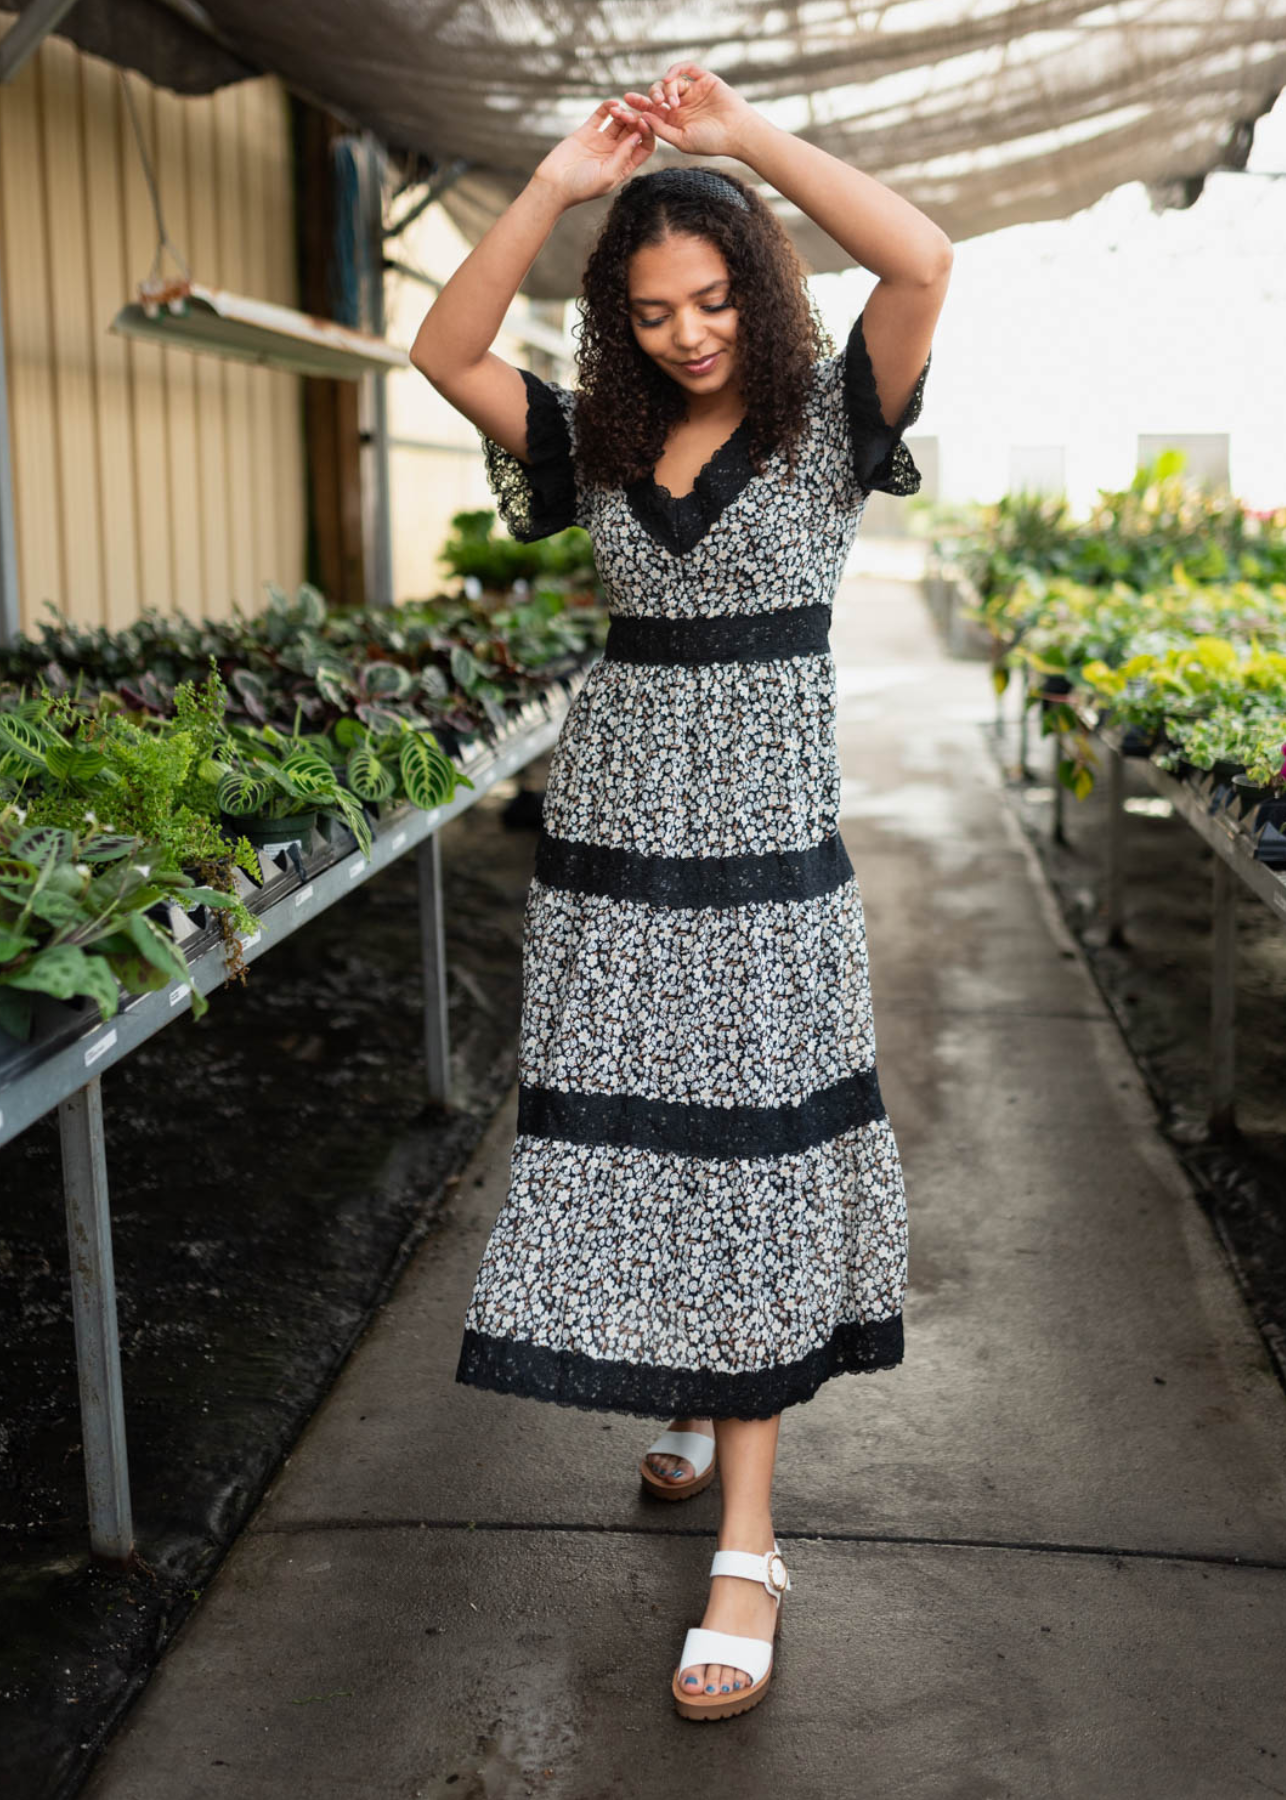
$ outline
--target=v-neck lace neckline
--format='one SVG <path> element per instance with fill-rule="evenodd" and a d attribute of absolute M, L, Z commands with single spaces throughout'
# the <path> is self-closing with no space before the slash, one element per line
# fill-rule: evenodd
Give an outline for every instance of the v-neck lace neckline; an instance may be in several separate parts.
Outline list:
<path fill-rule="evenodd" d="M 719 517 L 752 479 L 755 472 L 747 452 L 748 420 L 744 417 L 725 441 L 714 450 L 697 473 L 692 490 L 677 497 L 656 479 L 654 470 L 630 484 L 624 489 L 629 508 L 640 525 L 670 552 L 679 556 L 695 548 L 713 527 Z"/>
<path fill-rule="evenodd" d="M 649 472 L 648 479 L 660 497 L 677 506 L 696 497 L 713 467 L 720 462 L 736 441 L 745 434 L 747 420 L 744 416 L 731 433 L 710 454 L 697 472 L 691 489 L 683 495 L 676 495 L 666 486 L 656 479 L 655 468 Z"/>

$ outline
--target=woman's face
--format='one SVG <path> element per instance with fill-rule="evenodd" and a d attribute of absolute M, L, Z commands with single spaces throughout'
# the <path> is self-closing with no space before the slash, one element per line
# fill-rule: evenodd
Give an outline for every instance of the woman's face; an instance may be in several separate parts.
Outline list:
<path fill-rule="evenodd" d="M 694 395 L 713 394 L 730 385 L 736 390 L 737 310 L 730 302 L 730 276 L 720 250 L 706 238 L 671 234 L 658 244 L 641 247 L 631 255 L 628 273 L 628 303 L 636 342 L 676 383 Z"/>

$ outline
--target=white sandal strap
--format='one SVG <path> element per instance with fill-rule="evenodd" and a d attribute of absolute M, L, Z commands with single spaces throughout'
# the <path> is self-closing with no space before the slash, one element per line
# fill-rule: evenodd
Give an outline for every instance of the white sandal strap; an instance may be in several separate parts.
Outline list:
<path fill-rule="evenodd" d="M 696 1477 L 704 1474 L 714 1456 L 716 1445 L 713 1437 L 703 1433 L 666 1430 L 646 1449 L 645 1456 L 654 1453 L 681 1456 L 692 1462 Z"/>
<path fill-rule="evenodd" d="M 777 1563 L 785 1570 L 785 1563 L 776 1547 L 773 1552 L 758 1554 L 732 1549 L 717 1549 L 713 1554 L 710 1570 L 711 1575 L 735 1575 L 760 1583 L 779 1601 L 782 1592 L 793 1588 L 793 1582 L 787 1570 L 784 1587 L 773 1582 L 770 1575 L 770 1564 Z"/>
<path fill-rule="evenodd" d="M 680 1673 L 691 1666 L 712 1663 L 745 1670 L 754 1682 L 762 1678 L 772 1664 L 773 1644 L 762 1639 L 732 1634 L 708 1628 L 690 1627 L 685 1637 L 679 1665 Z"/>

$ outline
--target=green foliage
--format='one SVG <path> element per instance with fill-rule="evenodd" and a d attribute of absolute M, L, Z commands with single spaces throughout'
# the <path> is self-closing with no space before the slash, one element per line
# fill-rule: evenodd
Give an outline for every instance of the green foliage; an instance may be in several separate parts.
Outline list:
<path fill-rule="evenodd" d="M 228 722 L 295 730 L 299 718 L 314 732 L 330 731 L 345 717 L 382 732 L 400 721 L 443 737 L 449 754 L 463 736 L 505 726 L 512 710 L 524 703 L 554 675 L 569 672 L 605 640 L 609 619 L 576 539 L 588 544 L 587 534 L 571 531 L 560 549 L 539 543 L 535 592 L 525 575 L 501 597 L 463 592 L 391 608 L 331 611 L 319 591 L 305 582 L 293 596 L 269 583 L 267 606 L 257 615 L 200 623 L 151 611 L 118 635 L 76 627 L 57 613 L 37 634 L 0 650 L 0 680 L 37 684 L 45 691 L 132 717 L 137 723 L 175 717 L 182 683 L 204 678 L 212 666 L 225 682 Z"/>
<path fill-rule="evenodd" d="M 210 753 L 221 737 L 224 689 L 213 668 L 201 690 L 187 682 L 177 690 L 175 720 L 135 719 L 69 695 L 39 695 L 0 717 L 0 801 L 22 802 L 30 822 L 80 831 L 87 822 L 108 831 L 132 836 L 180 869 L 225 856 L 228 847 L 218 824 L 214 788 L 208 778 Z M 238 930 L 254 931 L 253 917 L 234 893 L 230 897 Z M 254 879 L 261 879 L 258 862 L 247 846 L 237 848 L 236 859 Z"/>
<path fill-rule="evenodd" d="M 134 835 L 94 830 L 89 832 L 30 822 L 23 808 L 11 802 L 0 808 L 0 1027 L 24 1042 L 31 1034 L 33 994 L 42 993 L 64 1001 L 85 995 L 96 1003 L 105 1022 L 116 1014 L 120 986 L 137 995 L 180 980 L 191 988 L 194 1017 L 203 1015 L 209 1004 L 193 983 L 184 954 L 168 930 L 147 916 L 147 910 L 170 898 L 186 909 L 199 903 L 218 908 L 233 904 L 228 894 L 194 884 L 184 872 Z"/>
<path fill-rule="evenodd" d="M 589 585 L 596 579 L 590 535 L 576 526 L 527 544 L 494 532 L 497 515 L 493 507 L 458 512 L 451 518 L 452 532 L 441 552 L 442 561 L 457 577 L 474 577 L 487 589 L 506 590 L 519 580 L 537 581 L 546 576 L 577 578 Z"/>
<path fill-rule="evenodd" d="M 1184 481 L 1182 453 L 1161 455 L 1120 492 L 1103 491 L 1087 519 L 1074 522 L 1061 498 L 1011 494 L 995 507 L 979 509 L 973 526 L 951 548 L 980 595 L 965 614 L 984 623 L 993 637 L 993 685 L 1003 694 L 1015 668 L 1027 675 L 1027 703 L 1040 705 L 1041 731 L 1061 738 L 1060 780 L 1081 797 L 1093 786 L 1095 760 L 1087 734 L 1102 722 L 1137 731 L 1164 768 L 1244 762 L 1266 786 L 1281 785 L 1281 741 L 1286 735 L 1286 509 L 1255 515 L 1226 493 L 1209 493 Z"/>

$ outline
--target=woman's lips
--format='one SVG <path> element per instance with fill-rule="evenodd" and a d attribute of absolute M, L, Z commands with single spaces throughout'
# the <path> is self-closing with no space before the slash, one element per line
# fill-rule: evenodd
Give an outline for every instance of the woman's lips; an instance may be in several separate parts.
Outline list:
<path fill-rule="evenodd" d="M 720 353 L 715 352 L 701 362 L 697 363 L 685 363 L 681 365 L 691 374 L 703 374 L 710 369 Z"/>

